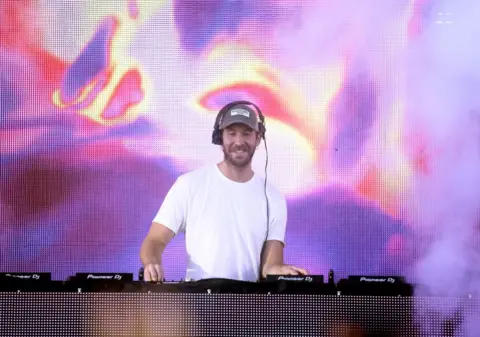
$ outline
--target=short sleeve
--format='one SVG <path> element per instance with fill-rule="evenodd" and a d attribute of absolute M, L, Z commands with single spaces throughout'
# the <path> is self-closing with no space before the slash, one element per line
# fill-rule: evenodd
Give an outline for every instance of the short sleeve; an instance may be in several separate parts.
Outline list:
<path fill-rule="evenodd" d="M 269 208 L 270 215 L 268 233 L 267 240 L 278 240 L 285 244 L 285 237 L 287 218 L 287 208 L 286 199 L 281 195 L 279 195 L 274 198 L 270 198 L 273 200 L 269 200 L 270 210 Z"/>
<path fill-rule="evenodd" d="M 153 222 L 161 224 L 172 230 L 176 234 L 181 231 L 185 231 L 185 222 L 187 210 L 188 194 L 188 190 L 182 177 L 179 177 L 172 186 L 165 197 L 163 202 L 158 212 L 154 218 Z"/>

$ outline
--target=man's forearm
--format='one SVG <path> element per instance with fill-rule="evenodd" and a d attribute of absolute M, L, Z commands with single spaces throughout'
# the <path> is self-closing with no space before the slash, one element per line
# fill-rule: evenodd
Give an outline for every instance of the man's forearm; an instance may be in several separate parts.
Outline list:
<path fill-rule="evenodd" d="M 161 264 L 162 260 L 162 255 L 164 250 L 166 246 L 164 243 L 147 238 L 143 241 L 140 252 L 140 257 L 143 264 L 144 265 L 151 263 L 156 264 Z"/>
<path fill-rule="evenodd" d="M 284 264 L 283 249 L 283 243 L 276 241 L 267 241 L 263 249 L 261 256 L 261 274 L 264 279 L 269 272 L 270 269 L 276 266 L 280 266 Z"/>

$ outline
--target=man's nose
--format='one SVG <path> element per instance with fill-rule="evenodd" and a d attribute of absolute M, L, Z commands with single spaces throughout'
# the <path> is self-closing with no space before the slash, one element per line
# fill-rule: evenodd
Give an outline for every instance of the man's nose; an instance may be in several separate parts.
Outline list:
<path fill-rule="evenodd" d="M 234 140 L 234 144 L 239 145 L 243 145 L 245 142 L 245 137 L 244 139 L 243 135 L 239 134 L 237 135 L 235 135 Z"/>

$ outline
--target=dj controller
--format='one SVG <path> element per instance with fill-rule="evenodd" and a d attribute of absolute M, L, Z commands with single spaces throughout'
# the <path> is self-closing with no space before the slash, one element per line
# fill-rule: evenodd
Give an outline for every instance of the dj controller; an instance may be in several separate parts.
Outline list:
<path fill-rule="evenodd" d="M 79 292 L 83 293 L 100 292 L 143 293 L 196 293 L 219 294 L 293 294 L 316 295 L 342 295 L 413 296 L 413 286 L 405 282 L 402 277 L 394 276 L 376 276 L 354 275 L 335 283 L 332 270 L 325 281 L 323 275 L 270 275 L 258 282 L 252 282 L 218 278 L 205 279 L 196 281 L 175 281 L 149 282 L 143 281 L 143 271 L 140 270 L 139 281 L 134 280 L 133 274 L 127 273 L 78 273 L 64 281 L 52 280 L 50 273 L 0 273 L 0 292 Z"/>

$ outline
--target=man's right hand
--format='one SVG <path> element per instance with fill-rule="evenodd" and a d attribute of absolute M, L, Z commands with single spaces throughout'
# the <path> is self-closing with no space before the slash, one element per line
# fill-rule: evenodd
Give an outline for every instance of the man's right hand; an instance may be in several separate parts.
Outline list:
<path fill-rule="evenodd" d="M 151 282 L 160 282 L 164 280 L 164 272 L 163 267 L 159 264 L 158 264 L 151 263 L 144 266 L 144 281 Z"/>

